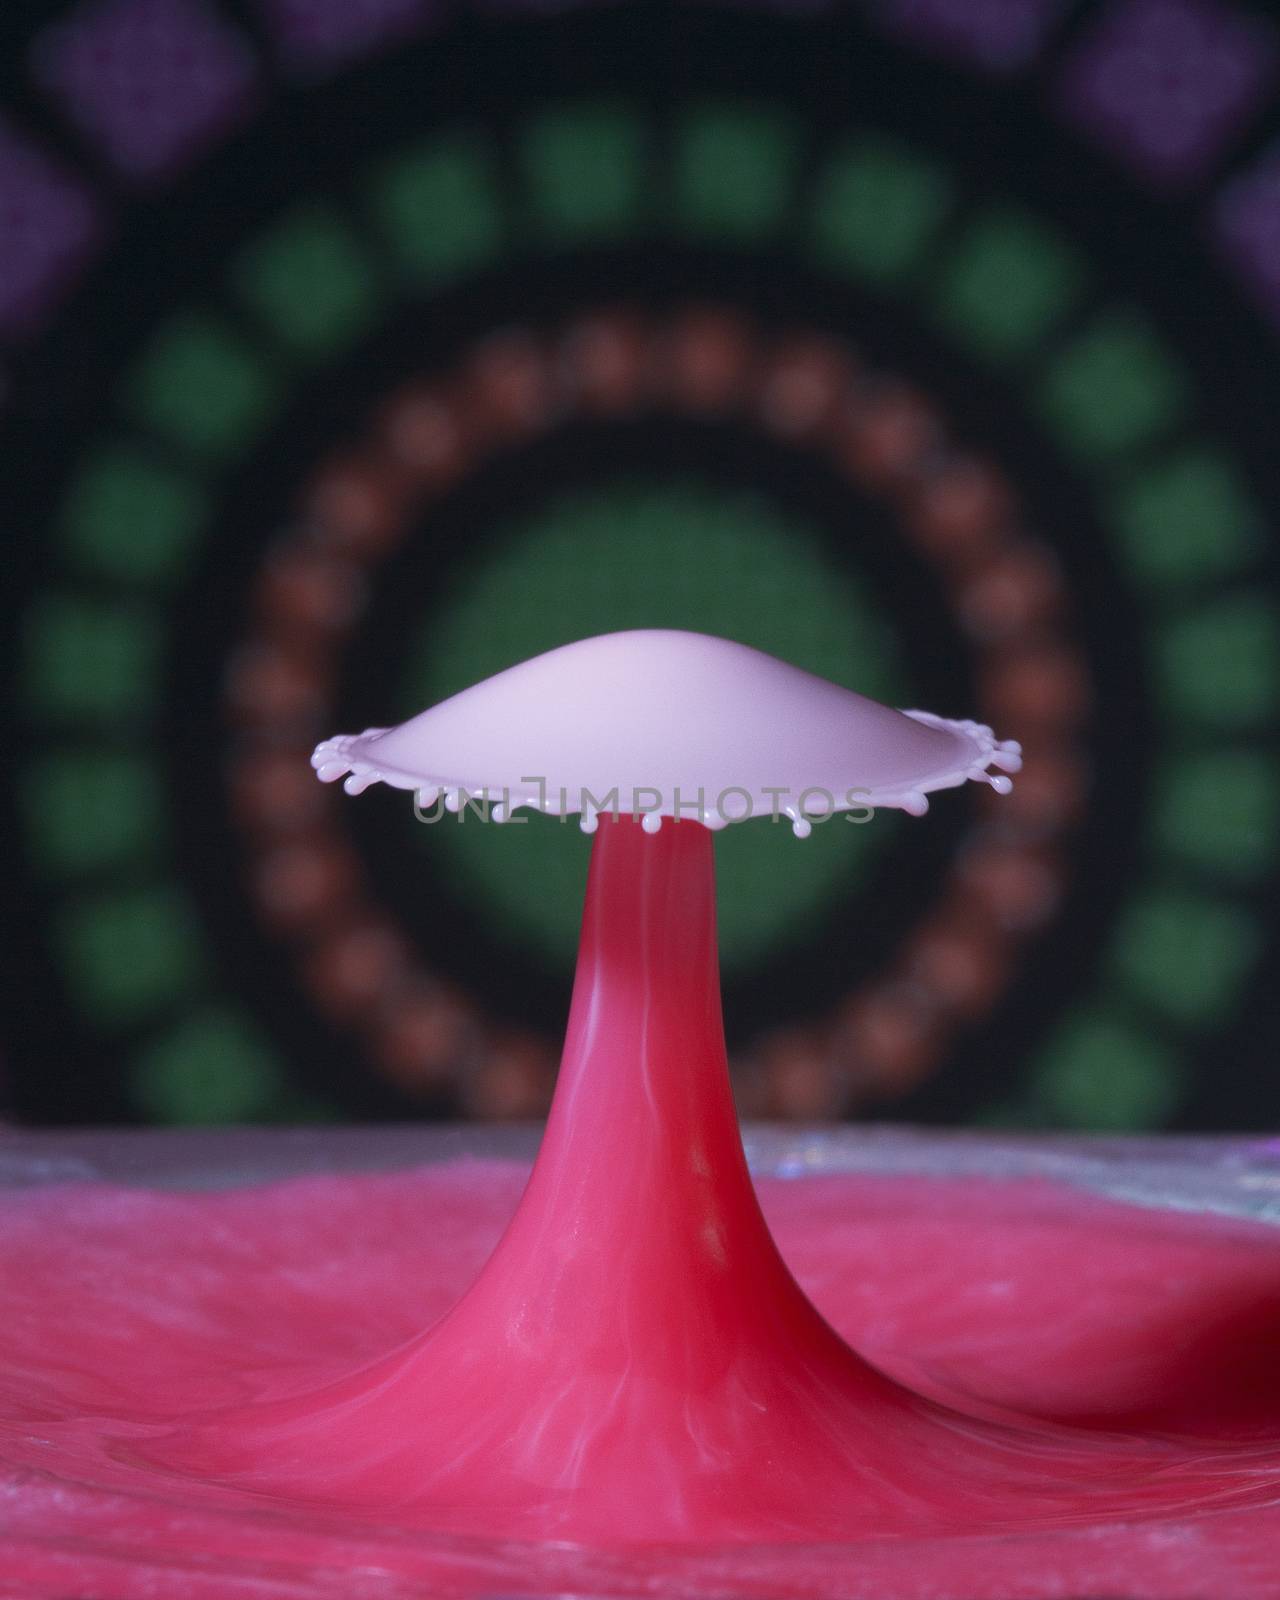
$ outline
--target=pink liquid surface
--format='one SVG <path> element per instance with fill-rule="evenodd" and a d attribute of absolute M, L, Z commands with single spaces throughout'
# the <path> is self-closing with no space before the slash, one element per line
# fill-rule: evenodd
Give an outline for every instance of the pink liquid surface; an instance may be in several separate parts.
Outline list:
<path fill-rule="evenodd" d="M 764 1182 L 758 1203 L 741 1150 L 724 1061 L 716 970 L 711 835 L 696 823 L 667 824 L 658 836 L 606 821 L 595 846 L 571 1022 L 555 1105 L 532 1178 L 512 1165 L 467 1163 L 387 1177 L 346 1175 L 194 1197 L 75 1186 L 11 1199 L 0 1254 L 0 1457 L 7 1470 L 0 1554 L 21 1596 L 632 1594 L 861 1596 L 1280 1595 L 1280 1241 L 1257 1224 L 1139 1211 L 1034 1183 L 840 1177 Z"/>

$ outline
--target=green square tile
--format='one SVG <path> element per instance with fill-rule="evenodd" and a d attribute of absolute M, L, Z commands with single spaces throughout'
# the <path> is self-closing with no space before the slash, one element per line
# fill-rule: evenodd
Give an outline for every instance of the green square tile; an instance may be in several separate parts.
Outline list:
<path fill-rule="evenodd" d="M 169 887 L 159 885 L 126 890 L 74 905 L 63 912 L 61 930 L 66 973 L 73 995 L 86 1014 L 108 1026 L 133 1025 L 158 1010 L 181 1000 L 202 974 L 203 962 L 197 926 L 188 904 Z"/>
<path fill-rule="evenodd" d="M 125 389 L 135 415 L 158 434 L 201 456 L 225 457 L 245 448 L 268 420 L 277 400 L 277 384 L 268 368 L 246 341 L 216 320 L 192 313 L 173 318 L 155 334 L 140 364 L 125 380 Z"/>
<path fill-rule="evenodd" d="M 491 261 L 498 253 L 503 236 L 500 207 L 490 157 L 476 141 L 460 138 L 432 144 L 384 168 L 373 184 L 372 200 L 375 213 L 402 269 L 413 279 L 431 283 L 458 275 Z"/>
<path fill-rule="evenodd" d="M 66 875 L 132 864 L 152 858 L 163 838 L 164 802 L 156 772 L 150 765 L 132 756 L 78 750 L 43 758 L 21 774 L 21 792 L 34 861 L 49 874 Z"/>
<path fill-rule="evenodd" d="M 734 240 L 757 238 L 780 226 L 784 216 L 794 169 L 797 139 L 791 119 L 783 113 L 761 108 L 715 106 L 691 114 L 682 130 L 675 156 L 675 202 L 677 222 L 697 234 L 726 236 Z"/>
<path fill-rule="evenodd" d="M 171 581 L 181 573 L 208 519 L 207 495 L 190 479 L 129 446 L 122 444 L 102 447 L 83 466 L 72 482 L 60 519 L 68 553 L 74 565 L 86 571 L 123 582 L 143 584 Z"/>
<path fill-rule="evenodd" d="M 1073 1015 L 1062 1025 L 1033 1065 L 1029 1087 L 1034 1103 L 1042 1109 L 1047 1125 L 1086 1130 L 1125 1132 L 1163 1128 L 1176 1113 L 1185 1093 L 1185 1068 L 1178 1055 L 1134 1022 L 1103 1011 Z"/>
<path fill-rule="evenodd" d="M 137 1055 L 130 1074 L 133 1100 L 149 1121 L 171 1125 L 213 1125 L 258 1120 L 272 1113 L 285 1086 L 282 1065 L 247 1019 L 223 1008 L 213 1008 L 188 1015 Z"/>
<path fill-rule="evenodd" d="M 1112 523 L 1119 535 L 1127 566 L 1142 581 L 1156 586 L 1214 580 L 1245 565 L 1260 547 L 1264 516 L 1229 460 L 1221 454 L 1207 449 L 1185 450 L 1135 475 L 1112 496 Z"/>
<path fill-rule="evenodd" d="M 1161 890 L 1140 895 L 1127 906 L 1114 935 L 1109 968 L 1133 1000 L 1163 1012 L 1181 1023 L 1206 1026 L 1226 1016 L 1259 949 L 1259 932 L 1249 913 L 1228 903 L 1176 890 Z"/>
<path fill-rule="evenodd" d="M 824 265 L 883 285 L 918 266 L 950 204 L 950 186 L 940 170 L 896 144 L 867 140 L 852 146 L 834 158 L 818 178 L 813 217 L 814 252 Z"/>
<path fill-rule="evenodd" d="M 358 242 L 339 218 L 318 206 L 306 206 L 295 211 L 247 248 L 233 271 L 236 288 L 264 322 L 282 341 L 308 358 L 323 358 L 342 350 L 370 327 L 382 295 Z"/>
<path fill-rule="evenodd" d="M 1136 315 L 1112 312 L 1072 340 L 1058 356 L 1043 383 L 1042 400 L 1049 422 L 1067 449 L 1092 461 L 1118 456 L 1145 444 L 1182 418 L 1188 403 L 1190 382 L 1150 328 Z"/>
<path fill-rule="evenodd" d="M 619 235 L 636 226 L 644 184 L 644 130 L 636 116 L 620 106 L 601 105 L 549 112 L 538 118 L 526 131 L 519 146 L 537 229 L 559 242 Z"/>
<path fill-rule="evenodd" d="M 1280 709 L 1280 614 L 1262 595 L 1248 594 L 1218 601 L 1160 628 L 1157 645 L 1158 685 L 1168 714 L 1175 720 L 1187 719 L 1233 729 L 1272 718 Z"/>
<path fill-rule="evenodd" d="M 1177 759 L 1157 772 L 1152 811 L 1154 844 L 1188 865 L 1234 882 L 1260 876 L 1274 866 L 1280 841 L 1280 762 L 1264 751 L 1225 750 Z"/>
<path fill-rule="evenodd" d="M 933 293 L 938 318 L 955 339 L 990 361 L 1001 362 L 1027 354 L 1041 342 L 1074 303 L 1084 278 L 1083 267 L 1077 253 L 1034 219 L 1005 211 L 980 217 L 972 223 L 943 266 Z"/>
<path fill-rule="evenodd" d="M 27 614 L 23 686 L 27 703 L 36 714 L 89 720 L 114 719 L 127 725 L 148 712 L 154 700 L 159 657 L 159 635 L 154 617 L 139 608 L 59 594 L 37 602 Z"/>

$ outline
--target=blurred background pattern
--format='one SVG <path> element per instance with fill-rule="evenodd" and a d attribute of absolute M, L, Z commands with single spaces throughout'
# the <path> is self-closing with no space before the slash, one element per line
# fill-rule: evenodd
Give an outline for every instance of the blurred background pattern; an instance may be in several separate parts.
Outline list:
<path fill-rule="evenodd" d="M 319 736 L 397 720 L 499 668 L 568 639 L 627 626 L 678 625 L 740 638 L 879 698 L 991 722 L 1029 755 L 1012 797 L 942 795 L 928 820 L 818 827 L 807 843 L 760 822 L 719 840 L 726 1012 L 743 1112 L 1063 1128 L 1264 1127 L 1280 1117 L 1277 930 L 1280 451 L 1280 26 L 1249 0 L 824 0 L 639 4 L 501 0 L 6 0 L 0 19 L 0 431 L 4 478 L 5 966 L 0 1115 L 36 1122 L 535 1116 L 546 1107 L 567 1000 L 589 840 L 547 817 L 516 829 L 418 825 L 406 795 L 375 788 L 357 802 L 316 784 L 306 757 Z"/>

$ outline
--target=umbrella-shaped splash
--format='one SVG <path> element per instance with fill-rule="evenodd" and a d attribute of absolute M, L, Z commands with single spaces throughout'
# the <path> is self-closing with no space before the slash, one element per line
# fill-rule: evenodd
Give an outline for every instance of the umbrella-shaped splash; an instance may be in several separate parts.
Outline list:
<path fill-rule="evenodd" d="M 583 830 L 591 832 L 601 811 L 647 818 L 649 831 L 657 831 L 663 817 L 692 817 L 714 828 L 756 816 L 787 817 L 799 834 L 808 832 L 808 818 L 867 807 L 897 807 L 922 815 L 930 792 L 979 778 L 1004 791 L 1021 761 L 1017 744 L 997 741 L 988 727 L 970 721 L 954 722 L 921 711 L 897 712 L 749 647 L 709 636 L 671 630 L 637 630 L 578 641 L 500 673 L 396 727 L 325 740 L 311 758 L 322 780 L 348 775 L 346 789 L 355 794 L 377 781 L 417 791 L 425 805 L 444 795 L 452 810 L 474 795 L 492 801 L 495 822 L 522 806 L 581 815 Z"/>
<path fill-rule="evenodd" d="M 786 815 L 800 833 L 812 818 L 872 804 L 923 810 L 927 793 L 1019 766 L 1018 750 L 979 725 L 890 710 L 741 646 L 686 633 L 646 632 L 582 641 L 509 670 L 395 728 L 325 741 L 314 757 L 320 776 L 357 790 L 379 779 L 459 807 L 470 793 L 495 798 L 504 817 L 522 804 L 578 813 L 595 832 L 571 1014 L 556 1094 L 537 1162 L 515 1215 L 475 1284 L 439 1322 L 379 1361 L 317 1391 L 213 1414 L 141 1449 L 153 1461 L 261 1495 L 448 1533 L 600 1543 L 846 1541 L 1038 1528 L 1275 1498 L 1275 1460 L 951 1411 L 887 1379 L 842 1342 L 799 1288 L 768 1233 L 744 1159 L 729 1082 L 719 999 L 713 864 L 714 828 L 731 816 Z"/>

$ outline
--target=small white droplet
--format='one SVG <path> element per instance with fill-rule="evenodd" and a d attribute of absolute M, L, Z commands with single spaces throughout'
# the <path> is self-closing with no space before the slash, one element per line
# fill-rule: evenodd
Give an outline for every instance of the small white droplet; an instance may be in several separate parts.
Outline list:
<path fill-rule="evenodd" d="M 652 835 L 657 833 L 662 828 L 662 814 L 658 812 L 648 812 L 643 816 L 642 825 L 645 832 Z"/>
<path fill-rule="evenodd" d="M 596 832 L 598 827 L 598 813 L 590 808 L 585 808 L 582 812 L 580 818 L 580 830 L 586 834 L 592 834 Z"/>
<path fill-rule="evenodd" d="M 1021 745 L 1016 741 L 1007 741 L 996 745 L 992 753 L 991 762 L 1007 772 L 1017 773 L 1023 765 Z"/>

